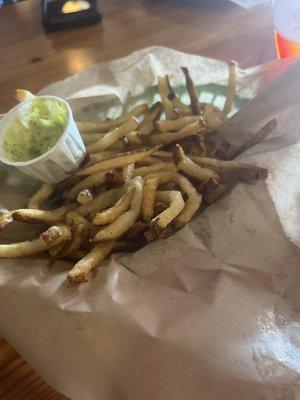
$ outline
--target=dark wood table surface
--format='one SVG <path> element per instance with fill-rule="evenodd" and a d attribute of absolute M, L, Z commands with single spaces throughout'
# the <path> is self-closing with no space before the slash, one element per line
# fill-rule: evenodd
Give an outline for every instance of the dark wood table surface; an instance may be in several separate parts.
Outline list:
<path fill-rule="evenodd" d="M 275 58 L 272 25 L 272 13 L 269 7 L 260 7 L 247 11 L 225 0 L 107 0 L 99 1 L 103 15 L 103 21 L 99 25 L 59 32 L 45 33 L 41 25 L 41 10 L 40 1 L 32 0 L 26 1 L 0 9 L 0 113 L 4 113 L 15 104 L 14 93 L 15 88 L 25 88 L 35 92 L 50 83 L 82 71 L 93 64 L 127 55 L 133 51 L 154 45 L 162 45 L 190 53 L 194 53 L 223 60 L 235 59 L 243 67 L 253 66 Z M 48 386 L 5 341 L 0 339 L 0 400 L 61 400 L 67 399 Z"/>

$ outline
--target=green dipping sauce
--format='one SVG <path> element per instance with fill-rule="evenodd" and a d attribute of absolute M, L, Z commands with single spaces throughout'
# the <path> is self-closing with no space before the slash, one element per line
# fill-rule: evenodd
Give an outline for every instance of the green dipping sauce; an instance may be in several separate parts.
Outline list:
<path fill-rule="evenodd" d="M 28 109 L 23 117 L 18 117 L 10 124 L 6 130 L 3 142 L 3 149 L 8 160 L 15 162 L 25 162 L 31 160 L 40 156 L 46 152 L 54 146 L 65 130 L 68 120 L 68 112 L 64 103 L 55 99 L 37 98 L 32 100 Z"/>

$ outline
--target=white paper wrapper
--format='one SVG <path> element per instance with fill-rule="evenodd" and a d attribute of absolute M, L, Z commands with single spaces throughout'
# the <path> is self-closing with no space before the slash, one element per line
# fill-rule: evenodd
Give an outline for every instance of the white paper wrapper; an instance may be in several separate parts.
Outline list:
<path fill-rule="evenodd" d="M 282 210 L 277 200 L 281 191 L 289 190 L 294 204 L 299 203 L 299 143 L 277 146 L 271 139 L 249 151 L 246 158 L 271 166 L 269 181 L 250 185 L 238 184 L 230 194 L 208 208 L 183 229 L 168 239 L 150 244 L 134 254 L 115 256 L 94 272 L 88 283 L 72 288 L 66 281 L 67 263 L 60 263 L 50 272 L 46 260 L 1 260 L 0 265 L 0 332 L 48 383 L 74 400 L 151 400 L 215 400 L 280 400 L 295 400 L 300 393 L 299 382 L 300 375 L 299 312 L 300 253 L 295 244 L 299 239 L 299 207 Z M 216 102 L 222 103 L 228 68 L 222 63 L 161 48 L 151 48 L 133 54 L 126 58 L 95 66 L 83 73 L 47 88 L 42 92 L 69 98 L 75 110 L 85 105 L 93 104 L 82 116 L 96 116 L 95 109 L 105 113 L 107 104 L 119 105 L 109 112 L 115 113 L 144 98 L 151 99 L 156 75 L 168 72 L 178 91 L 184 82 L 179 70 L 180 65 L 188 65 L 197 85 L 216 84 L 203 87 L 203 96 L 210 97 L 214 91 Z M 239 73 L 239 106 L 287 68 L 287 63 L 274 63 Z M 4 185 L 0 200 L 4 207 L 24 206 L 24 196 L 34 190 L 32 182 L 24 181 L 20 174 L 1 168 Z M 12 226 L 4 235 L 18 237 L 23 234 Z M 294 128 L 291 124 L 284 133 L 287 144 Z M 287 238 L 287 230 L 292 241 Z"/>

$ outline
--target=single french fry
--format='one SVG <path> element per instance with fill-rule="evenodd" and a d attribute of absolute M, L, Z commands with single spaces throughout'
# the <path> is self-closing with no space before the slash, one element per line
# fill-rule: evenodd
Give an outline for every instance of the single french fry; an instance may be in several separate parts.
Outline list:
<path fill-rule="evenodd" d="M 208 131 L 207 130 L 203 125 L 202 121 L 200 120 L 196 122 L 186 126 L 180 130 L 175 132 L 165 132 L 151 135 L 148 139 L 148 143 L 153 145 L 156 144 L 160 143 L 167 144 L 175 142 L 177 142 L 189 136 L 197 134 L 204 134 Z"/>
<path fill-rule="evenodd" d="M 93 200 L 89 203 L 85 205 L 81 205 L 77 210 L 78 214 L 79 214 L 84 217 L 88 215 L 93 213 L 98 212 L 104 209 L 112 206 L 120 197 L 123 193 L 123 189 L 121 188 L 115 188 L 102 193 L 97 196 L 95 196 Z"/>
<path fill-rule="evenodd" d="M 72 252 L 78 250 L 84 242 L 88 240 L 90 231 L 89 230 L 84 224 L 80 224 L 78 225 L 77 225 L 74 231 L 71 242 L 60 256 L 65 256 L 69 254 L 72 254 Z"/>
<path fill-rule="evenodd" d="M 123 196 L 111 207 L 106 210 L 96 213 L 92 221 L 93 225 L 102 225 L 110 223 L 114 221 L 121 216 L 124 212 L 128 210 L 130 206 L 133 194 L 133 188 L 129 188 Z"/>
<path fill-rule="evenodd" d="M 155 164 L 159 162 L 161 162 L 161 160 L 155 157 L 151 156 L 144 158 L 141 160 L 137 161 L 136 165 L 139 167 L 142 166 L 147 166 Z"/>
<path fill-rule="evenodd" d="M 160 150 L 154 153 L 155 158 L 156 157 L 165 159 L 165 158 L 169 159 L 173 159 L 173 152 L 169 151 L 162 151 Z"/>
<path fill-rule="evenodd" d="M 52 226 L 37 239 L 30 241 L 26 241 L 17 243 L 9 244 L 0 244 L 0 258 L 17 258 L 29 256 L 41 253 L 49 248 L 58 244 L 70 238 L 72 232 L 65 226 Z"/>
<path fill-rule="evenodd" d="M 198 95 L 197 94 L 196 89 L 192 80 L 189 73 L 188 68 L 184 67 L 181 67 L 182 70 L 185 76 L 186 81 L 186 85 L 189 95 L 191 103 L 191 108 L 194 115 L 200 115 L 201 111 L 199 105 Z"/>
<path fill-rule="evenodd" d="M 109 148 L 122 138 L 132 131 L 133 131 L 138 127 L 138 123 L 136 119 L 133 117 L 130 119 L 124 124 L 105 134 L 104 136 L 94 143 L 88 146 L 87 147 L 87 152 L 88 154 L 92 153 L 96 153 L 105 150 Z"/>
<path fill-rule="evenodd" d="M 142 142 L 139 136 L 139 131 L 130 131 L 132 132 L 128 132 L 124 138 L 124 139 L 126 138 L 128 142 L 129 145 L 142 145 Z"/>
<path fill-rule="evenodd" d="M 178 96 L 177 97 L 170 83 L 170 80 L 168 75 L 166 75 L 167 84 L 168 84 L 169 93 L 168 98 L 170 102 L 171 102 L 174 108 L 174 109 L 178 109 L 184 114 L 182 115 L 186 115 L 190 113 L 190 111 L 189 107 L 184 104 Z"/>
<path fill-rule="evenodd" d="M 156 172 L 164 170 L 168 171 L 172 171 L 176 172 L 177 170 L 177 168 L 174 162 L 160 162 L 147 166 L 136 168 L 134 171 L 134 176 L 143 176 Z"/>
<path fill-rule="evenodd" d="M 68 204 L 70 205 L 63 206 L 51 211 L 40 210 L 38 209 L 19 209 L 12 211 L 13 218 L 19 221 L 31 223 L 44 223 L 48 224 L 53 223 L 60 222 L 64 220 L 64 218 L 68 212 L 76 208 L 76 204 Z"/>
<path fill-rule="evenodd" d="M 106 132 L 111 130 L 125 123 L 133 117 L 138 117 L 142 115 L 147 113 L 149 107 L 145 104 L 141 104 L 132 109 L 131 111 L 116 119 L 103 122 L 99 123 L 90 122 L 76 121 L 77 126 L 80 132 L 80 133 L 99 132 Z"/>
<path fill-rule="evenodd" d="M 26 101 L 32 99 L 36 97 L 34 94 L 27 90 L 21 89 L 16 89 L 15 94 L 15 98 L 20 102 Z"/>
<path fill-rule="evenodd" d="M 202 167 L 194 162 L 190 158 L 186 156 L 181 146 L 177 144 L 174 151 L 174 161 L 178 168 L 193 178 L 194 178 L 203 182 L 207 181 L 209 179 L 213 178 L 216 180 L 220 180 L 219 175 L 214 171 L 208 168 Z"/>
<path fill-rule="evenodd" d="M 93 164 L 95 163 L 111 157 L 114 156 L 120 152 L 119 149 L 107 149 L 109 150 L 104 150 L 98 153 L 94 153 L 89 155 L 89 159 L 91 164 Z"/>
<path fill-rule="evenodd" d="M 95 173 L 85 178 L 73 186 L 73 188 L 68 192 L 67 197 L 72 200 L 75 200 L 80 192 L 83 190 L 87 189 L 91 189 L 99 185 L 105 181 L 106 173 L 108 171 L 101 171 L 96 173 Z"/>
<path fill-rule="evenodd" d="M 164 132 L 177 131 L 183 129 L 185 126 L 190 125 L 199 121 L 200 119 L 203 124 L 203 126 L 205 126 L 204 122 L 200 116 L 185 116 L 174 120 L 160 120 L 155 122 L 155 126 L 159 131 Z"/>
<path fill-rule="evenodd" d="M 28 204 L 28 208 L 33 209 L 39 209 L 41 204 L 45 201 L 46 201 L 49 196 L 53 193 L 54 187 L 53 185 L 49 184 L 43 184 L 39 190 L 31 197 Z"/>
<path fill-rule="evenodd" d="M 74 231 L 78 225 L 83 225 L 87 227 L 90 231 L 94 231 L 94 227 L 92 223 L 90 222 L 76 211 L 69 211 L 71 212 L 67 213 L 65 220 L 66 220 L 67 224 L 71 226 Z"/>
<path fill-rule="evenodd" d="M 177 228 L 180 228 L 188 222 L 189 222 L 200 206 L 202 201 L 202 195 L 198 194 L 195 188 L 188 179 L 181 175 L 177 173 L 171 172 L 158 172 L 146 176 L 146 179 L 150 178 L 157 177 L 160 185 L 170 182 L 174 182 L 178 187 L 186 193 L 188 197 L 184 207 L 180 214 L 176 218 L 176 224 Z"/>
<path fill-rule="evenodd" d="M 98 232 L 96 236 L 93 239 L 93 241 L 108 241 L 117 239 L 131 227 L 135 223 L 139 216 L 141 211 L 143 195 L 143 180 L 139 177 L 135 177 L 132 181 L 132 186 L 134 191 L 131 203 L 130 209 L 124 213 L 114 221 Z"/>
<path fill-rule="evenodd" d="M 193 161 L 202 167 L 211 169 L 222 175 L 226 176 L 230 176 L 234 175 L 240 178 L 240 180 L 244 181 L 258 179 L 266 179 L 268 171 L 265 168 L 254 165 L 244 163 L 240 163 L 235 161 L 226 161 L 207 157 L 203 157 L 193 156 L 195 157 L 190 157 Z"/>
<path fill-rule="evenodd" d="M 128 164 L 127 166 L 123 167 L 122 176 L 123 174 L 123 180 L 125 183 L 129 183 L 133 177 L 134 175 L 134 170 L 135 166 L 132 162 L 132 164 Z"/>
<path fill-rule="evenodd" d="M 94 268 L 102 262 L 110 253 L 113 247 L 113 241 L 108 243 L 102 243 L 95 245 L 93 249 L 84 257 L 76 263 L 72 269 L 68 273 L 68 278 L 71 283 L 75 284 L 80 283 L 87 282 L 88 278 L 88 273 Z"/>
<path fill-rule="evenodd" d="M 123 153 L 118 154 L 109 159 L 101 161 L 93 165 L 86 167 L 84 167 L 78 171 L 77 171 L 76 175 L 90 175 L 97 172 L 102 171 L 106 171 L 115 168 L 119 168 L 138 161 L 149 156 L 160 148 L 160 144 L 159 146 L 145 147 Z"/>
<path fill-rule="evenodd" d="M 99 133 L 81 133 L 81 136 L 86 146 L 89 146 L 97 142 L 103 138 L 105 134 Z"/>
<path fill-rule="evenodd" d="M 184 201 L 180 192 L 178 191 L 157 191 L 155 198 L 157 201 L 161 201 L 165 203 L 169 203 L 169 207 L 158 215 L 153 219 L 152 218 L 151 224 L 159 231 L 167 227 L 172 220 L 174 220 L 183 209 L 185 205 Z"/>
<path fill-rule="evenodd" d="M 161 98 L 161 102 L 163 106 L 163 109 L 165 113 L 167 119 L 172 119 L 173 117 L 173 108 L 172 104 L 169 100 L 168 97 L 169 93 L 169 89 L 167 80 L 166 76 L 158 76 L 157 79 L 158 90 L 160 94 Z"/>
<path fill-rule="evenodd" d="M 150 222 L 153 216 L 154 212 L 154 207 L 156 190 L 159 182 L 157 178 L 151 178 L 146 180 L 144 185 L 143 192 L 142 214 L 143 218 L 146 222 Z"/>
<path fill-rule="evenodd" d="M 141 131 L 147 126 L 152 125 L 153 127 L 152 123 L 158 119 L 161 115 L 163 110 L 162 104 L 161 102 L 157 102 L 151 106 L 148 111 L 143 120 L 140 124 L 139 127 L 139 131 Z"/>
<path fill-rule="evenodd" d="M 207 104 L 204 108 L 203 111 L 203 118 L 208 128 L 210 128 L 214 129 L 220 126 L 225 119 L 225 116 L 222 111 L 216 108 L 216 107 L 211 104 Z"/>
<path fill-rule="evenodd" d="M 236 90 L 236 82 L 237 64 L 234 60 L 229 63 L 229 74 L 227 91 L 227 95 L 225 103 L 223 110 L 224 115 L 226 115 L 230 113 L 232 109 L 235 94 Z"/>
<path fill-rule="evenodd" d="M 1 215 L 0 216 L 0 232 L 7 226 L 11 223 L 12 223 L 14 219 L 12 213 L 10 212 L 8 212 Z"/>
<path fill-rule="evenodd" d="M 79 193 L 77 197 L 77 202 L 84 205 L 90 203 L 93 199 L 93 194 L 89 189 L 85 189 Z"/>

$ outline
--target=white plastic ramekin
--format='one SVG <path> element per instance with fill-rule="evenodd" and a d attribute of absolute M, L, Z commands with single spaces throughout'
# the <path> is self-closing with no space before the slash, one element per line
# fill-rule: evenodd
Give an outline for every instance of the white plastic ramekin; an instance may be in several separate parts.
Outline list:
<path fill-rule="evenodd" d="M 34 159 L 24 162 L 14 162 L 7 159 L 3 147 L 3 140 L 5 136 L 6 129 L 16 117 L 21 117 L 29 107 L 32 99 L 22 102 L 8 112 L 0 121 L 0 161 L 8 165 L 14 166 L 26 174 L 40 181 L 47 183 L 55 183 L 61 181 L 69 176 L 70 172 L 76 170 L 85 156 L 86 151 L 85 146 L 75 123 L 71 109 L 68 103 L 63 99 L 53 96 L 38 96 L 41 98 L 53 99 L 58 100 L 65 104 L 68 115 L 68 121 L 65 130 L 54 146 L 42 155 Z"/>

